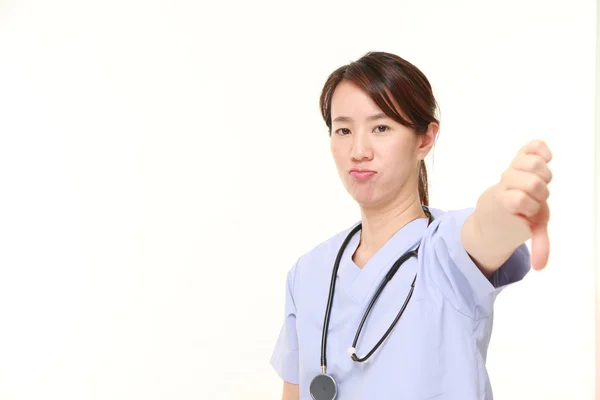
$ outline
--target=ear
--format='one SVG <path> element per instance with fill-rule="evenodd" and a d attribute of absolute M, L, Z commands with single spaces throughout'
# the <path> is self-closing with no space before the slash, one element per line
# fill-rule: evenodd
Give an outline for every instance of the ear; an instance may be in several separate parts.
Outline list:
<path fill-rule="evenodd" d="M 427 131 L 423 134 L 417 136 L 418 140 L 418 159 L 421 160 L 425 159 L 425 158 L 435 143 L 436 138 L 439 131 L 439 125 L 435 122 L 431 122 L 428 126 Z"/>

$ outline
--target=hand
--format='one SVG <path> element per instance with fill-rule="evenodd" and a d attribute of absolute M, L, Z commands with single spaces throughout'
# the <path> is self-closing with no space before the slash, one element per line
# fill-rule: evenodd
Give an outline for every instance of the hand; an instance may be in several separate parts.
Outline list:
<path fill-rule="evenodd" d="M 506 171 L 502 175 L 501 181 L 482 195 L 477 203 L 477 213 L 482 221 L 481 226 L 494 228 L 487 231 L 493 231 L 495 239 L 506 243 L 507 247 L 519 245 L 531 238 L 532 242 L 532 252 L 531 256 L 532 266 L 535 270 L 541 270 L 546 266 L 549 256 L 549 239 L 547 229 L 549 218 L 549 209 L 547 201 L 549 194 L 548 185 L 553 177 L 548 165 L 552 157 L 549 147 L 541 140 L 534 140 L 523 147 L 517 154 Z"/>

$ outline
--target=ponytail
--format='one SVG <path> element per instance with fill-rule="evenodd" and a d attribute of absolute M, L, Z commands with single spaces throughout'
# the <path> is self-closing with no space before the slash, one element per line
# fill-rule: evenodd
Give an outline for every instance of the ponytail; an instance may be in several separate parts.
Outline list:
<path fill-rule="evenodd" d="M 429 206 L 428 187 L 427 171 L 425 161 L 421 159 L 420 163 L 418 181 L 418 188 L 420 200 L 421 204 L 425 206 Z"/>

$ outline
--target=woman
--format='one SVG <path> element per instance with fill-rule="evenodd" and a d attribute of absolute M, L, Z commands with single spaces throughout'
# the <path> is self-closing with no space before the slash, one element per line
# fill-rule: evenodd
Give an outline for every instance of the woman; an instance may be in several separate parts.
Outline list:
<path fill-rule="evenodd" d="M 347 190 L 360 206 L 361 222 L 332 237 L 298 259 L 287 275 L 284 323 L 271 360 L 273 366 L 284 382 L 283 399 L 461 399 L 493 399 L 485 362 L 492 327 L 493 305 L 496 295 L 506 286 L 521 280 L 530 270 L 530 255 L 524 242 L 532 238 L 531 264 L 535 270 L 544 268 L 550 251 L 547 231 L 551 152 L 542 141 L 532 141 L 519 150 L 499 182 L 480 195 L 475 208 L 446 212 L 428 208 L 427 174 L 424 160 L 434 144 L 440 125 L 435 115 L 436 104 L 429 81 L 416 67 L 396 55 L 374 51 L 330 74 L 324 86 L 320 101 L 323 118 L 330 132 L 331 150 L 340 176 Z"/>

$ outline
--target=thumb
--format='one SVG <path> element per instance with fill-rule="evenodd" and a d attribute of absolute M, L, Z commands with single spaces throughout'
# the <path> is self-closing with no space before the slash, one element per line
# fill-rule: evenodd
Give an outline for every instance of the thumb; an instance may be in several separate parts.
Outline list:
<path fill-rule="evenodd" d="M 531 257 L 532 265 L 533 269 L 538 270 L 543 269 L 546 265 L 548 261 L 550 248 L 549 239 L 547 228 L 547 224 L 541 224 L 534 227 L 532 233 L 532 253 Z"/>

